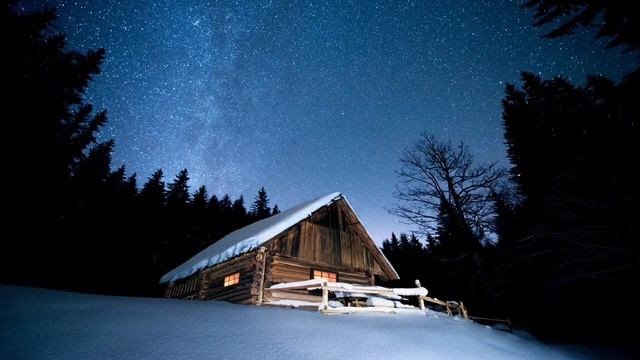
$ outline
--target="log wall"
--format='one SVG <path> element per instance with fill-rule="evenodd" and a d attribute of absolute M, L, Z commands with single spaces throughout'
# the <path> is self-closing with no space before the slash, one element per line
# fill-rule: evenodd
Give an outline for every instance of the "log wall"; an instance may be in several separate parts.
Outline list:
<path fill-rule="evenodd" d="M 170 298 L 195 299 L 198 298 L 198 294 L 201 286 L 201 278 L 199 272 L 186 278 L 178 280 L 174 283 L 170 284 L 165 291 L 165 297 Z"/>
<path fill-rule="evenodd" d="M 302 281 L 311 279 L 313 270 L 321 270 L 333 272 L 338 274 L 338 281 L 343 282 L 366 285 L 371 283 L 371 276 L 364 270 L 360 270 L 352 268 L 327 264 L 322 262 L 318 262 L 286 256 L 278 255 L 274 255 L 270 257 L 267 268 L 266 287 L 270 286 L 277 283 L 298 281 Z"/>
<path fill-rule="evenodd" d="M 203 284 L 207 284 L 200 289 L 200 294 L 199 298 L 203 300 L 218 300 L 244 304 L 255 303 L 259 292 L 256 287 L 255 280 L 256 271 L 258 267 L 257 263 L 261 262 L 256 259 L 258 251 L 251 252 L 202 271 Z M 223 278 L 236 272 L 240 273 L 239 283 L 225 287 Z"/>

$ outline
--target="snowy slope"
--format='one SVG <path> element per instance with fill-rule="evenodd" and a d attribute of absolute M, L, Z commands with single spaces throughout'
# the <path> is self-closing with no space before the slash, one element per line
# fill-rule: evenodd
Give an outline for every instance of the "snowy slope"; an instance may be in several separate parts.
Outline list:
<path fill-rule="evenodd" d="M 495 330 L 466 321 L 432 313 L 428 316 L 413 314 L 389 315 L 328 315 L 298 310 L 237 305 L 221 302 L 213 302 L 99 296 L 40 289 L 0 286 L 0 359 L 264 359 L 332 359 L 341 358 L 380 359 L 563 359 L 578 358 L 576 354 L 548 347 L 534 340 Z"/>

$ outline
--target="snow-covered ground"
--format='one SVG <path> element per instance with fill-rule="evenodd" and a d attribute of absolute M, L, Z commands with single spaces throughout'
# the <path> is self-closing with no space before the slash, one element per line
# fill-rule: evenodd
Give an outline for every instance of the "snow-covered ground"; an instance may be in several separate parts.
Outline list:
<path fill-rule="evenodd" d="M 296 359 L 561 359 L 588 358 L 588 352 L 546 346 L 526 336 L 506 333 L 467 321 L 432 312 L 428 314 L 404 314 L 324 315 L 309 311 L 238 305 L 222 302 L 210 302 L 101 296 L 41 289 L 0 286 L 0 359 Z"/>

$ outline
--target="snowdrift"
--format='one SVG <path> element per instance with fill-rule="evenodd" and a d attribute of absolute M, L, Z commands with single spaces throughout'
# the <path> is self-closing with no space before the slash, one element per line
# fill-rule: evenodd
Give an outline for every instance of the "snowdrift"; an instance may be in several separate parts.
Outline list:
<path fill-rule="evenodd" d="M 427 315 L 408 314 L 390 315 L 322 315 L 317 312 L 230 304 L 230 303 L 100 296 L 40 289 L 0 286 L 0 359 L 296 359 L 323 359 L 340 358 L 385 359 L 561 359 L 581 358 L 575 352 L 547 346 L 528 337 L 499 331 L 464 320 L 434 313 Z"/>

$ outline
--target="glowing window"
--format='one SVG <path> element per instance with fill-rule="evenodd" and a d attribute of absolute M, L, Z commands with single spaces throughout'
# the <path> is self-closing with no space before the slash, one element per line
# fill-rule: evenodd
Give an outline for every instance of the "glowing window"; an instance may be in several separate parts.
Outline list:
<path fill-rule="evenodd" d="M 233 285 L 240 283 L 239 282 L 240 273 L 235 273 L 230 275 L 229 275 L 224 278 L 224 287 L 230 286 Z"/>
<path fill-rule="evenodd" d="M 337 274 L 335 273 L 325 271 L 315 270 L 313 272 L 313 279 L 320 279 L 325 280 L 331 282 L 336 282 L 337 280 Z"/>

